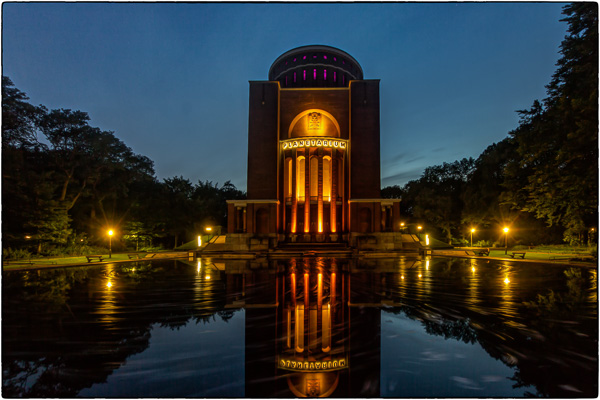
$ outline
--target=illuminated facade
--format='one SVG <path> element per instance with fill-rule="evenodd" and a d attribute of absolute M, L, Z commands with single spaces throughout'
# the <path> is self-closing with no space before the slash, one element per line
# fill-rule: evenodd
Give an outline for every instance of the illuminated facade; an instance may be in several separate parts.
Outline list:
<path fill-rule="evenodd" d="M 271 66 L 268 81 L 250 81 L 249 107 L 247 200 L 228 201 L 228 242 L 234 246 L 237 239 L 242 246 L 252 236 L 257 246 L 274 247 L 281 243 L 312 243 L 316 242 L 351 243 L 362 234 L 398 231 L 400 221 L 399 200 L 384 200 L 380 198 L 379 80 L 364 80 L 361 66 L 353 57 L 341 50 L 327 46 L 314 45 L 296 48 L 281 55 Z"/>

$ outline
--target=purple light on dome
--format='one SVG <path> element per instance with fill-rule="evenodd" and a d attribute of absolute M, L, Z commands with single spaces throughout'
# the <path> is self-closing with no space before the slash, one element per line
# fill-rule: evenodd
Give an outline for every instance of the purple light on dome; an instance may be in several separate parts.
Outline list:
<path fill-rule="evenodd" d="M 324 80 L 327 80 L 327 71 L 325 68 L 324 73 Z"/>
<path fill-rule="evenodd" d="M 333 78 L 334 82 L 337 82 L 336 75 L 336 71 L 334 71 L 333 74 Z"/>
<path fill-rule="evenodd" d="M 333 57 L 334 61 L 337 61 L 336 57 Z"/>
<path fill-rule="evenodd" d="M 346 61 L 342 60 L 342 63 L 345 64 L 345 62 Z"/>
<path fill-rule="evenodd" d="M 296 62 L 297 59 L 295 58 L 294 57 L 293 62 Z"/>
<path fill-rule="evenodd" d="M 322 56 L 325 58 L 323 59 L 327 59 L 327 56 L 326 55 Z"/>
<path fill-rule="evenodd" d="M 317 78 L 317 71 L 315 68 L 313 71 L 313 79 L 316 80 Z"/>
<path fill-rule="evenodd" d="M 315 55 L 312 57 L 316 59 L 318 57 Z"/>
<path fill-rule="evenodd" d="M 294 72 L 293 78 L 293 82 L 296 83 L 296 72 Z"/>
<path fill-rule="evenodd" d="M 306 54 L 305 56 L 303 56 L 304 61 L 306 58 Z"/>
<path fill-rule="evenodd" d="M 344 86 L 345 82 L 345 75 L 342 75 L 342 83 Z"/>
<path fill-rule="evenodd" d="M 305 82 L 306 78 L 306 70 L 303 70 L 303 79 Z"/>

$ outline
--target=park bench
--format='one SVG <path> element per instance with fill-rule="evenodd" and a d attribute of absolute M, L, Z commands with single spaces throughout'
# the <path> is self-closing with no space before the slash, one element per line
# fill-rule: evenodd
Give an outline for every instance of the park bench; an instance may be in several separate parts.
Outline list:
<path fill-rule="evenodd" d="M 517 258 L 515 257 L 519 256 L 523 259 L 524 259 L 526 252 L 512 252 L 511 254 L 511 258 Z"/>
<path fill-rule="evenodd" d="M 488 247 L 487 249 L 479 251 L 479 256 L 489 256 L 490 250 Z"/>
<path fill-rule="evenodd" d="M 142 259 L 147 257 L 148 258 L 152 258 L 157 254 L 155 253 L 151 254 L 153 255 L 148 255 L 148 253 L 141 254 L 139 253 L 131 253 L 129 254 L 128 255 L 129 259 Z"/>
<path fill-rule="evenodd" d="M 86 255 L 85 257 L 87 258 L 88 262 L 88 263 L 95 259 L 98 259 L 99 262 L 103 261 L 103 256 L 101 255 Z"/>
<path fill-rule="evenodd" d="M 147 254 L 132 253 L 131 254 L 127 254 L 129 259 L 140 259 L 145 257 L 146 255 Z"/>

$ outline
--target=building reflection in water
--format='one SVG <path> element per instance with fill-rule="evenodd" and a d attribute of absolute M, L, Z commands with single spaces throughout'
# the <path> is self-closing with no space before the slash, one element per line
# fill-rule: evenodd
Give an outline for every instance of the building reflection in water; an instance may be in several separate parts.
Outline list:
<path fill-rule="evenodd" d="M 228 290 L 228 294 L 239 293 L 229 299 L 228 307 L 244 307 L 246 314 L 245 376 L 247 397 L 326 397 L 330 396 L 357 397 L 379 397 L 380 341 L 380 309 L 361 307 L 364 302 L 359 296 L 350 300 L 350 289 L 351 281 L 348 262 L 313 257 L 277 262 L 275 268 L 254 270 L 249 273 L 227 273 L 227 283 L 229 290 L 238 285 L 237 291 Z M 353 299 L 359 306 L 351 307 Z M 240 292 L 244 293 L 243 298 L 238 297 Z M 365 353 L 365 346 L 371 350 Z M 353 374 L 350 380 L 350 366 Z M 359 328 L 352 323 L 360 324 Z"/>
<path fill-rule="evenodd" d="M 84 389 L 104 382 L 127 364 L 132 365 L 134 355 L 149 350 L 154 327 L 161 326 L 171 330 L 174 340 L 169 341 L 163 357 L 182 356 L 181 334 L 199 323 L 211 323 L 217 315 L 224 321 L 244 318 L 244 342 L 231 343 L 223 333 L 221 344 L 236 346 L 236 361 L 243 362 L 245 397 L 378 397 L 406 395 L 406 385 L 421 383 L 412 370 L 403 375 L 397 371 L 401 361 L 389 364 L 390 356 L 410 349 L 417 358 L 424 351 L 431 351 L 431 338 L 452 339 L 436 347 L 441 354 L 461 343 L 478 345 L 488 356 L 471 359 L 482 373 L 495 369 L 498 362 L 511 368 L 503 378 L 513 380 L 506 391 L 490 391 L 485 394 L 499 397 L 524 395 L 524 390 L 539 396 L 566 397 L 581 393 L 583 398 L 597 393 L 597 272 L 591 269 L 555 268 L 528 263 L 526 269 L 510 262 L 440 259 L 355 260 L 308 257 L 286 260 L 199 260 L 193 263 L 171 262 L 138 262 L 124 265 L 112 264 L 100 267 L 5 274 L 3 285 L 3 393 L 11 397 L 74 397 Z M 209 384 L 199 393 L 192 385 L 173 387 L 174 397 L 209 396 Z M 427 370 L 442 383 L 462 372 L 458 368 L 449 372 L 437 363 Z M 217 368 L 213 362 L 203 369 L 196 363 L 184 372 L 201 377 Z M 234 378 L 242 377 L 240 366 L 230 369 L 220 366 Z M 381 325 L 391 314 L 398 325 Z M 157 370 L 145 371 L 147 379 L 152 380 Z M 22 386 L 22 375 L 34 383 Z M 464 393 L 431 391 L 432 395 Z M 380 383 L 382 379 L 403 391 Z M 168 367 L 160 372 L 169 376 Z M 422 335 L 412 332 L 422 328 Z"/>

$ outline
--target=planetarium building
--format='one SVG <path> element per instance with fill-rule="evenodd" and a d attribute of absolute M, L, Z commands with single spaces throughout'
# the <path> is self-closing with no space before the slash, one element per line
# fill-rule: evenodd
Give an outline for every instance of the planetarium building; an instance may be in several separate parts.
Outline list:
<path fill-rule="evenodd" d="M 398 231 L 400 223 L 399 200 L 380 199 L 380 156 L 379 79 L 364 79 L 362 67 L 351 55 L 332 46 L 313 45 L 296 48 L 286 52 L 276 59 L 270 68 L 267 81 L 250 81 L 249 101 L 247 200 L 228 201 L 228 230 L 227 241 L 232 245 L 273 248 L 288 243 L 338 243 L 353 246 L 359 236 Z"/>

